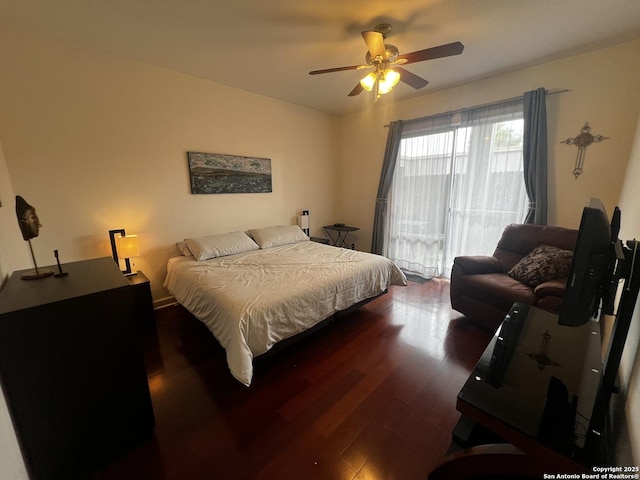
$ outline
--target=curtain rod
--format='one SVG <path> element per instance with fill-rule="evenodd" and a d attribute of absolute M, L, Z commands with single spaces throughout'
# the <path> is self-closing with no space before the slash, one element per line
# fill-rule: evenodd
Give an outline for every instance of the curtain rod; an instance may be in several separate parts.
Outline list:
<path fill-rule="evenodd" d="M 415 119 L 409 120 L 403 120 L 406 121 L 414 121 L 429 117 L 443 115 L 453 115 L 467 111 L 473 109 L 494 106 L 503 103 L 517 100 L 523 98 L 523 95 L 518 96 L 502 100 L 487 103 L 461 109 L 449 111 L 441 113 L 430 115 L 423 117 L 419 117 Z M 570 89 L 561 89 L 559 90 L 551 91 L 547 91 L 547 96 L 563 93 L 570 91 Z M 385 124 L 382 128 L 388 128 L 390 124 Z"/>

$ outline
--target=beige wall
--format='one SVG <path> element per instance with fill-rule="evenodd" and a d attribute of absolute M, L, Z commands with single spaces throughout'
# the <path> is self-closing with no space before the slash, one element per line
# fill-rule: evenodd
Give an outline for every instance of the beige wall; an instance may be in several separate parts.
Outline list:
<path fill-rule="evenodd" d="M 621 465 L 640 465 L 640 412 L 637 407 L 640 403 L 640 356 L 638 352 L 640 344 L 640 303 L 637 302 L 620 367 L 621 396 L 624 401 L 618 403 L 620 410 L 619 414 L 624 413 L 624 415 L 616 415 L 615 418 L 621 418 L 626 424 L 621 424 L 618 433 L 623 440 L 618 442 L 616 451 Z M 637 123 L 634 146 L 631 154 L 620 197 L 619 205 L 621 210 L 621 228 L 619 237 L 624 240 L 635 239 L 640 239 L 640 114 Z"/>
<path fill-rule="evenodd" d="M 15 197 L 10 179 L 1 143 L 0 144 L 0 288 L 4 283 L 5 279 L 15 270 L 26 263 L 30 262 L 30 257 L 27 245 L 22 236 L 17 220 L 15 208 Z"/>
<path fill-rule="evenodd" d="M 3 285 L 6 278 L 11 272 L 28 262 L 29 256 L 18 225 L 15 210 L 14 193 L 8 173 L 2 147 L 0 142 L 0 277 L 0 285 Z M 0 478 L 7 479 L 27 479 L 26 471 L 3 393 L 0 388 Z"/>
<path fill-rule="evenodd" d="M 383 98 L 371 106 L 369 111 L 342 117 L 340 121 L 340 160 L 339 165 L 341 221 L 362 227 L 358 237 L 358 248 L 366 250 L 370 249 L 375 198 L 387 133 L 385 125 L 394 120 L 416 118 L 515 97 L 535 88 L 544 87 L 549 90 L 566 89 L 571 91 L 549 96 L 547 100 L 549 155 L 549 224 L 578 227 L 582 208 L 589 197 L 600 197 L 610 213 L 617 202 L 633 139 L 637 113 L 640 109 L 640 92 L 637 81 L 640 70 L 640 42 L 636 41 L 478 81 L 394 104 Z M 590 122 L 592 133 L 610 136 L 609 140 L 591 145 L 587 150 L 584 174 L 576 180 L 572 174 L 578 148 L 559 143 L 564 139 L 576 136 L 586 121 Z M 438 68 L 435 60 L 432 68 Z"/>
<path fill-rule="evenodd" d="M 108 229 L 123 228 L 140 236 L 141 257 L 135 260 L 135 268 L 143 270 L 151 280 L 155 300 L 167 296 L 162 286 L 167 258 L 177 253 L 173 243 L 186 237 L 279 224 L 292 224 L 302 209 L 311 210 L 312 233 L 320 233 L 319 226 L 333 220 L 335 161 L 335 120 L 331 116 L 159 68 L 66 45 L 48 43 L 5 31 L 0 38 L 3 64 L 0 79 L 0 133 L 14 190 L 36 208 L 44 227 L 33 245 L 39 266 L 54 263 L 53 250 L 58 248 L 62 262 L 110 255 Z M 186 154 L 189 150 L 271 158 L 274 190 L 270 194 L 230 195 L 191 195 Z"/>

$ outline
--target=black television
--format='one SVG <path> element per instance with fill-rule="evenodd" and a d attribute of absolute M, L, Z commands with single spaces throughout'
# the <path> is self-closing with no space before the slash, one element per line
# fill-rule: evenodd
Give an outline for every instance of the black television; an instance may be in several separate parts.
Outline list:
<path fill-rule="evenodd" d="M 620 222 L 620 211 L 616 207 L 611 224 L 602 202 L 598 199 L 592 198 L 584 208 L 582 215 L 572 262 L 568 277 L 563 303 L 559 316 L 559 324 L 570 326 L 580 326 L 597 316 L 602 305 L 606 305 L 606 309 L 610 309 L 615 295 L 612 285 L 617 283 L 615 279 L 617 239 Z"/>

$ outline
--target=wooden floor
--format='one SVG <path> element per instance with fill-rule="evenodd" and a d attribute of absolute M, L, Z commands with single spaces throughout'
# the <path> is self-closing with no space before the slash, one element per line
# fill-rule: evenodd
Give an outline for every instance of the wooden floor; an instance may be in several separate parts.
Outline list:
<path fill-rule="evenodd" d="M 248 388 L 233 379 L 226 366 L 224 352 L 205 327 L 179 306 L 157 310 L 157 333 L 146 337 L 146 362 L 157 425 L 153 437 L 139 448 L 94 476 L 95 480 L 150 479 L 262 479 L 399 480 L 426 479 L 429 471 L 441 461 L 448 447 L 451 431 L 459 416 L 455 409 L 456 395 L 491 337 L 450 309 L 448 282 L 439 279 L 422 283 L 409 282 L 408 287 L 392 287 L 388 293 L 297 344 L 265 360 L 256 361 L 253 384 Z"/>

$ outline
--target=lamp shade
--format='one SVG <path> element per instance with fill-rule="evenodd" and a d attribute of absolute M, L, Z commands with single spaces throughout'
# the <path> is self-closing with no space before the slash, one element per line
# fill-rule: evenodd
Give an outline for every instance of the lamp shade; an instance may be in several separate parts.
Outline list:
<path fill-rule="evenodd" d="M 125 259 L 136 257 L 140 256 L 139 250 L 138 235 L 127 235 L 123 236 L 117 237 L 117 248 L 119 257 Z"/>
<path fill-rule="evenodd" d="M 359 81 L 361 85 L 365 90 L 370 91 L 372 90 L 377 80 L 377 76 L 376 73 L 372 72 Z"/>
<path fill-rule="evenodd" d="M 379 84 L 379 93 L 384 94 L 388 93 L 400 80 L 400 74 L 394 70 L 388 69 L 385 73 L 383 78 Z"/>

